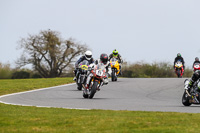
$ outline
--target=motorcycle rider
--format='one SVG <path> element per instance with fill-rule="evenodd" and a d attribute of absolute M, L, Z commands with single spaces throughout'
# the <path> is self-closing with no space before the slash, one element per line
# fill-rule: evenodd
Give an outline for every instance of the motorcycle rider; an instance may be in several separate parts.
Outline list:
<path fill-rule="evenodd" d="M 119 64 L 120 64 L 119 67 L 120 67 L 120 71 L 119 75 L 122 75 L 121 69 L 121 65 L 123 62 L 122 58 L 121 57 L 121 56 L 115 48 L 113 51 L 109 56 L 109 62 L 111 58 L 116 58 L 117 59 Z"/>
<path fill-rule="evenodd" d="M 193 67 L 195 63 L 199 63 L 200 64 L 199 58 L 197 57 L 196 57 L 194 62 L 193 65 Z"/>
<path fill-rule="evenodd" d="M 183 58 L 179 52 L 177 55 L 177 56 L 174 61 L 174 69 L 175 67 L 175 63 L 178 61 L 182 62 L 183 66 L 183 69 L 185 69 L 185 67 L 184 63 L 185 63 Z"/>
<path fill-rule="evenodd" d="M 90 64 L 94 63 L 94 60 L 92 56 L 92 52 L 88 50 L 89 51 L 86 51 L 84 56 L 81 56 L 77 62 L 75 64 L 75 71 L 74 69 L 75 76 L 73 80 L 76 81 L 76 76 L 78 67 L 80 62 L 84 61 L 82 60 L 87 60 L 89 63 Z"/>
<path fill-rule="evenodd" d="M 185 89 L 188 90 L 188 94 L 189 93 L 191 88 L 195 82 L 199 79 L 200 79 L 200 70 L 196 70 L 193 74 L 190 80 L 189 79 L 189 83 L 186 83 L 185 84 Z M 199 90 L 197 91 L 200 91 L 200 87 Z M 186 80 L 184 81 L 186 82 Z"/>
<path fill-rule="evenodd" d="M 104 53 L 100 55 L 100 59 L 97 59 L 95 62 L 96 65 L 100 63 L 103 63 L 105 68 L 106 68 L 106 78 L 103 79 L 103 84 L 107 85 L 108 83 L 108 76 L 111 75 L 111 69 L 110 62 L 108 60 L 108 55 Z M 91 73 L 90 73 L 87 78 L 86 84 L 85 87 L 87 90 L 89 88 L 89 84 L 91 77 L 92 79 L 93 74 Z"/>

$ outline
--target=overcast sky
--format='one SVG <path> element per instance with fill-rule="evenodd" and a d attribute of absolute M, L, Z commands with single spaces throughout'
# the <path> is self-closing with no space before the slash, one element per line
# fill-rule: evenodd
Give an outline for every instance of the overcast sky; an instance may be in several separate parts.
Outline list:
<path fill-rule="evenodd" d="M 71 37 L 83 43 L 85 43 L 91 48 L 95 59 L 99 58 L 101 53 L 105 53 L 109 54 L 116 48 L 125 60 L 132 63 L 139 61 L 144 61 L 148 63 L 164 61 L 168 61 L 173 63 L 175 57 L 179 51 L 185 60 L 187 66 L 191 66 L 195 57 L 200 57 L 200 0 L 0 0 L 0 62 L 13 64 L 16 59 L 20 57 L 21 51 L 16 49 L 20 38 L 28 37 L 28 34 L 38 34 L 41 30 L 45 30 L 49 29 L 61 32 L 62 38 L 67 39 Z"/>

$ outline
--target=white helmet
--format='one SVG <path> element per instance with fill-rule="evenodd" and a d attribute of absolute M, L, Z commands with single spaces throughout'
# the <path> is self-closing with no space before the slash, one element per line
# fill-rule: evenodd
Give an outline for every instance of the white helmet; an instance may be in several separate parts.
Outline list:
<path fill-rule="evenodd" d="M 89 60 L 92 58 L 92 52 L 90 51 L 86 51 L 85 53 L 85 57 L 88 61 Z"/>

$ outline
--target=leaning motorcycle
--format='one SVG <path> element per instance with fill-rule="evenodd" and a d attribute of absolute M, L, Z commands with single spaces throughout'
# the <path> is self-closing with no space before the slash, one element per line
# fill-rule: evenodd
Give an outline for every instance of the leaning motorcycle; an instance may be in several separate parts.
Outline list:
<path fill-rule="evenodd" d="M 184 71 L 182 62 L 179 61 L 175 63 L 175 73 L 177 74 L 178 78 L 181 78 L 183 74 Z"/>
<path fill-rule="evenodd" d="M 120 66 L 118 60 L 116 58 L 112 58 L 110 59 L 111 71 L 112 69 L 111 77 L 112 81 L 117 81 L 117 77 L 119 74 L 120 70 Z"/>
<path fill-rule="evenodd" d="M 77 81 L 76 79 L 77 88 L 78 90 L 82 90 L 82 87 L 86 81 L 87 77 L 87 74 L 89 66 L 89 62 L 87 60 L 83 60 L 80 64 L 79 62 L 79 65 L 76 76 Z"/>
<path fill-rule="evenodd" d="M 88 98 L 92 99 L 94 96 L 97 90 L 98 91 L 99 91 L 101 86 L 103 85 L 103 78 L 106 78 L 106 70 L 104 64 L 100 63 L 100 64 L 95 65 L 93 69 L 91 71 L 92 76 L 89 83 L 89 87 L 87 90 L 84 86 L 83 96 L 84 98 Z"/>
<path fill-rule="evenodd" d="M 193 67 L 193 71 L 195 72 L 196 70 L 200 70 L 200 63 L 195 63 Z"/>
<path fill-rule="evenodd" d="M 187 78 L 185 81 L 185 88 L 182 98 L 182 104 L 185 106 L 190 106 L 192 104 L 200 104 L 200 91 L 199 87 L 200 89 L 200 84 L 199 80 L 194 83 L 189 92 L 187 88 L 187 87 L 189 83 L 189 81 Z"/>

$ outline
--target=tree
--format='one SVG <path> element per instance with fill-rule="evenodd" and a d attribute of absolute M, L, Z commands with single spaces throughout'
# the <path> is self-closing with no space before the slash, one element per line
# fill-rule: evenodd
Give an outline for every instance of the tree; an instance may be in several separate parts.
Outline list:
<path fill-rule="evenodd" d="M 77 43 L 72 39 L 65 40 L 61 39 L 60 34 L 60 33 L 56 31 L 46 30 L 47 31 L 42 31 L 37 35 L 31 35 L 29 34 L 27 38 L 22 38 L 19 42 L 19 46 L 24 50 L 21 56 L 17 61 L 16 63 L 19 68 L 28 64 L 32 64 L 33 68 L 37 71 L 38 71 L 41 76 L 45 78 L 54 77 L 58 77 L 62 74 L 63 70 L 67 68 L 72 63 L 75 61 L 76 57 L 82 54 L 86 51 L 88 45 L 84 45 Z"/>

